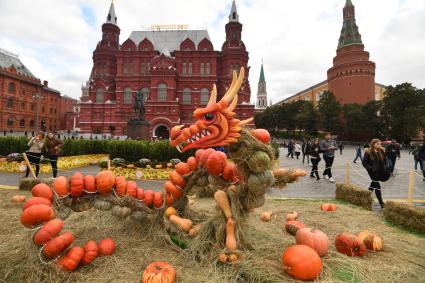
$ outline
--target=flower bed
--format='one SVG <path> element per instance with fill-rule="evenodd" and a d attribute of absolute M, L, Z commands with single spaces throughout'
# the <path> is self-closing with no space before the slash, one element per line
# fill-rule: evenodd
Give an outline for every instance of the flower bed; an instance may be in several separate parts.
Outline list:
<path fill-rule="evenodd" d="M 125 179 L 130 179 L 153 180 L 164 180 L 168 179 L 169 175 L 169 174 L 174 170 L 169 168 L 163 169 L 158 169 L 128 168 L 116 167 L 112 167 L 111 170 L 114 174 L 116 176 L 121 176 L 127 178 Z"/>

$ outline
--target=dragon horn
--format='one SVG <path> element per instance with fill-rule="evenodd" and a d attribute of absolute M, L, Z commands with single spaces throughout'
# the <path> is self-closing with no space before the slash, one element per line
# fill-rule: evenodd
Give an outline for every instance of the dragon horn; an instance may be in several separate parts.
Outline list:
<path fill-rule="evenodd" d="M 236 95 L 235 95 L 231 103 L 227 109 L 225 110 L 230 112 L 234 110 L 237 104 L 238 100 L 238 96 Z"/>
<path fill-rule="evenodd" d="M 215 84 L 214 83 L 213 87 L 207 107 L 212 105 L 216 104 L 217 96 L 217 89 Z"/>
<path fill-rule="evenodd" d="M 250 118 L 240 121 L 239 126 L 242 126 L 248 124 L 253 121 L 254 118 L 250 117 L 252 118 Z"/>
<path fill-rule="evenodd" d="M 231 87 L 229 88 L 227 92 L 222 99 L 222 101 L 226 102 L 227 105 L 232 102 L 232 101 L 234 97 L 238 92 L 243 82 L 244 78 L 244 74 L 245 72 L 243 66 L 240 71 L 239 77 L 238 75 L 235 83 L 232 83 Z"/>

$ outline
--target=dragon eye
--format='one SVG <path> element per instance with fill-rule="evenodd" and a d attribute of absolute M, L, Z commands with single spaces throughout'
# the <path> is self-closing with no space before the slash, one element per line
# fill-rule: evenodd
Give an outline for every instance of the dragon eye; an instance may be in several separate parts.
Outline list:
<path fill-rule="evenodd" d="M 204 115 L 205 120 L 206 120 L 210 121 L 214 119 L 214 114 L 212 113 L 208 113 Z"/>

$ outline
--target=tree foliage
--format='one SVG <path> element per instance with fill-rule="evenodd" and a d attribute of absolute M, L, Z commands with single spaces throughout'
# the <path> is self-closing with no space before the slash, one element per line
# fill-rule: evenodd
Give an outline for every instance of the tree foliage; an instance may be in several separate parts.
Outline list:
<path fill-rule="evenodd" d="M 341 106 L 339 102 L 337 101 L 335 96 L 329 91 L 325 91 L 322 95 L 318 103 L 317 108 L 320 117 L 321 125 L 324 130 L 329 131 L 335 133 L 339 132 L 340 126 L 340 122 Z"/>

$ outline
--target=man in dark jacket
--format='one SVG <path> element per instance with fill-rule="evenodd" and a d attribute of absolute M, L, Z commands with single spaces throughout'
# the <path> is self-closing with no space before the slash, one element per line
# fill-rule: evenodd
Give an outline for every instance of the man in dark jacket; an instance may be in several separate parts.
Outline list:
<path fill-rule="evenodd" d="M 400 160 L 400 147 L 396 141 L 394 140 L 392 140 L 391 144 L 389 144 L 386 148 L 385 152 L 385 156 L 387 157 L 391 164 L 389 169 L 391 176 L 394 176 L 394 171 L 397 158 L 397 156 Z"/>
<path fill-rule="evenodd" d="M 312 145 L 310 140 L 304 140 L 304 143 L 302 145 L 302 153 L 303 157 L 302 160 L 303 164 L 305 163 L 305 159 L 307 156 L 307 162 L 309 165 L 310 159 L 310 153 L 311 147 Z"/>
<path fill-rule="evenodd" d="M 422 146 L 419 151 L 420 166 L 423 174 L 423 181 L 425 181 L 425 140 Z"/>
<path fill-rule="evenodd" d="M 288 152 L 287 157 L 291 156 L 291 158 L 294 158 L 294 143 L 292 139 L 291 139 L 288 144 Z"/>
<path fill-rule="evenodd" d="M 360 161 L 362 161 L 362 157 L 361 144 L 358 144 L 356 148 L 356 155 L 354 161 L 353 159 L 353 163 L 356 163 L 357 159 L 361 158 L 360 159 Z"/>
<path fill-rule="evenodd" d="M 320 142 L 320 150 L 323 154 L 323 158 L 325 162 L 326 167 L 323 173 L 323 177 L 331 182 L 335 182 L 334 177 L 333 179 L 331 169 L 334 161 L 335 153 L 333 152 L 338 149 L 335 140 L 331 139 L 331 133 L 326 133 L 325 135 L 325 139 Z"/>

